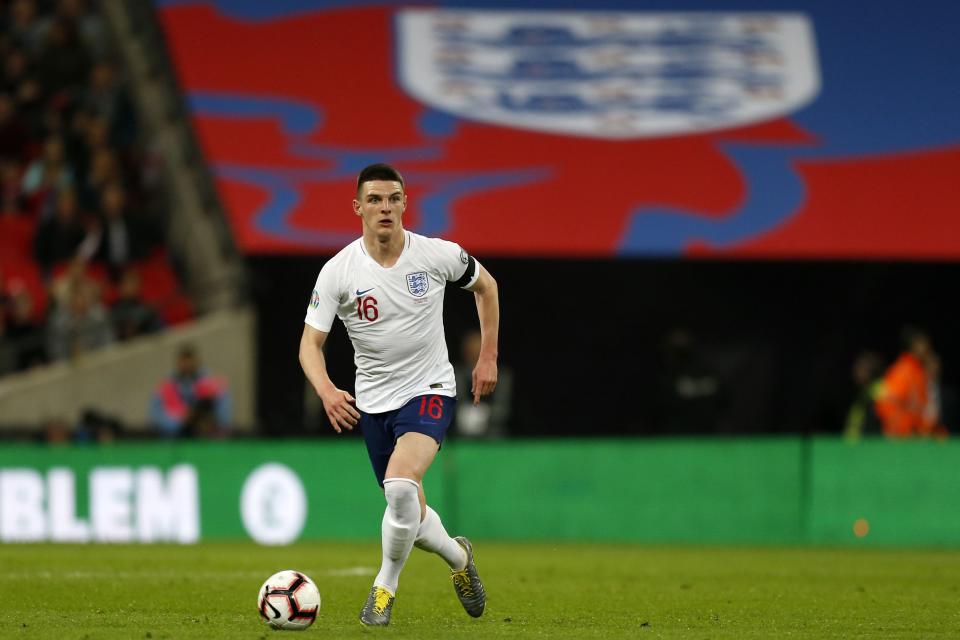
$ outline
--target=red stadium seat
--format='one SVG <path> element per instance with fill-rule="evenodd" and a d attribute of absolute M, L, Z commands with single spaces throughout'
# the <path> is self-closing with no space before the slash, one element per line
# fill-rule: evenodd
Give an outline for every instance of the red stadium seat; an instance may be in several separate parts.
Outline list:
<path fill-rule="evenodd" d="M 135 265 L 141 277 L 142 289 L 142 299 L 157 309 L 166 324 L 177 324 L 193 317 L 193 309 L 191 303 L 180 290 L 178 281 L 169 263 L 166 251 L 161 249 L 156 251 L 147 258 L 139 262 Z"/>
<path fill-rule="evenodd" d="M 34 220 L 20 215 L 0 214 L 0 260 L 6 261 L 11 254 L 21 258 L 30 259 L 35 228 Z"/>
<path fill-rule="evenodd" d="M 24 257 L 5 252 L 0 255 L 0 271 L 3 275 L 5 281 L 0 284 L 8 293 L 15 294 L 23 287 L 27 290 L 33 302 L 33 318 L 40 323 L 44 318 L 48 302 L 48 293 L 39 270 L 30 256 Z"/>

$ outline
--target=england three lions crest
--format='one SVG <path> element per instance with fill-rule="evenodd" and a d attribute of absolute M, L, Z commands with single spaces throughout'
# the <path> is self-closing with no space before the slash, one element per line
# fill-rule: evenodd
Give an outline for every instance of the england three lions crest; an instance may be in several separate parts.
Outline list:
<path fill-rule="evenodd" d="M 466 119 L 541 132 L 618 140 L 700 133 L 752 124 L 781 117 L 800 109 L 817 97 L 820 81 L 812 23 L 803 13 L 778 12 L 521 11 L 516 10 L 402 9 L 398 15 L 399 80 L 406 92 L 433 108 Z"/>
<path fill-rule="evenodd" d="M 418 272 L 406 275 L 407 288 L 411 294 L 416 297 L 422 297 L 429 290 L 429 279 L 426 272 Z"/>

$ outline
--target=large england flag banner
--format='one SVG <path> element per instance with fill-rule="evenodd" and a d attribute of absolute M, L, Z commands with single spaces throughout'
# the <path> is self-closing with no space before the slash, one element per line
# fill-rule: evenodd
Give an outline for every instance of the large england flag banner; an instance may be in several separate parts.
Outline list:
<path fill-rule="evenodd" d="M 445 236 L 481 255 L 576 257 L 693 257 L 952 260 L 960 257 L 960 66 L 960 42 L 949 25 L 960 23 L 960 4 L 923 1 L 909 5 L 879 0 L 868 7 L 817 0 L 800 7 L 775 0 L 727 3 L 702 0 L 679 2 L 441 2 L 424 5 L 323 0 L 158 0 L 159 16 L 202 144 L 240 247 L 249 254 L 332 253 L 359 234 L 350 205 L 358 170 L 371 162 L 392 162 L 405 175 L 411 200 L 404 225 L 420 234 Z"/>

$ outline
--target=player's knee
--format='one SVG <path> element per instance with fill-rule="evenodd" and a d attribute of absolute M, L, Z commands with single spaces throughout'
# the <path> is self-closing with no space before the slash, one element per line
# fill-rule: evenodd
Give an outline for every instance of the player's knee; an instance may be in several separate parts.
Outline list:
<path fill-rule="evenodd" d="M 414 480 L 407 478 L 396 477 L 384 479 L 384 492 L 392 517 L 396 520 L 404 522 L 408 519 L 415 523 L 419 524 L 420 516 L 419 483 Z"/>
<path fill-rule="evenodd" d="M 414 465 L 401 463 L 392 460 L 387 470 L 387 475 L 385 482 L 392 479 L 398 479 L 416 483 L 422 482 L 422 475 L 417 473 Z"/>

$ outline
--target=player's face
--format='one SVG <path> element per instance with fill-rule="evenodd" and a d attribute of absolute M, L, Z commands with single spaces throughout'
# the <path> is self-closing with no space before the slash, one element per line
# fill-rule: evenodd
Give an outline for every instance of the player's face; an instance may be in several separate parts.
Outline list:
<path fill-rule="evenodd" d="M 372 233 L 378 240 L 385 241 L 395 234 L 402 231 L 402 215 L 407 205 L 407 197 L 400 182 L 384 180 L 363 182 L 358 199 L 353 202 L 355 211 L 362 219 L 365 229 Z"/>

